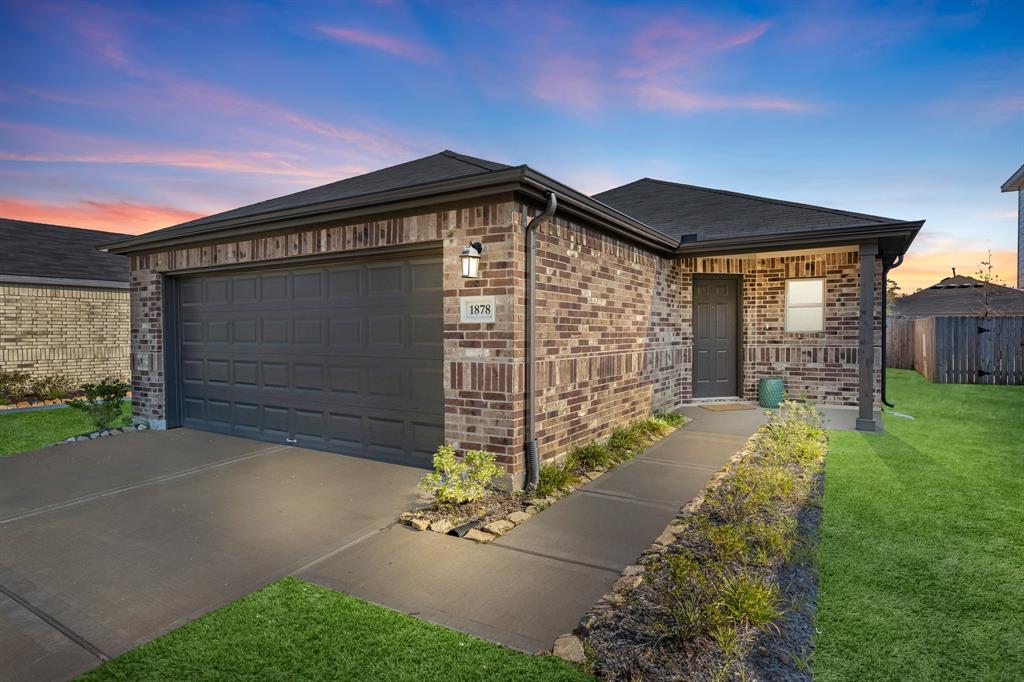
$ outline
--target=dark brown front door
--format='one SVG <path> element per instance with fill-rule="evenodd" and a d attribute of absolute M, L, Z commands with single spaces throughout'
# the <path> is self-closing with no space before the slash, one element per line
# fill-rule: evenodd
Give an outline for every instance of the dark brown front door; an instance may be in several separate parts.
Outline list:
<path fill-rule="evenodd" d="M 443 439 L 443 362 L 441 257 L 401 257 L 304 267 L 190 276 L 180 279 L 178 316 L 181 425 L 188 427 L 429 467 L 433 450 Z"/>
<path fill-rule="evenodd" d="M 737 283 L 735 279 L 694 277 L 693 289 L 694 351 L 693 370 L 693 394 L 694 398 L 737 396 L 737 352 L 738 344 L 737 321 Z"/>

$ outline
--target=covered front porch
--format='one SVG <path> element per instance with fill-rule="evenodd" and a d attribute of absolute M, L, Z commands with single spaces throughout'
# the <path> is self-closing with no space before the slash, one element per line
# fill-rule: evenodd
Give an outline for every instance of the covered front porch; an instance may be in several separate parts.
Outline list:
<path fill-rule="evenodd" d="M 680 258 L 680 292 L 689 297 L 691 350 L 689 403 L 723 400 L 757 401 L 760 380 L 773 375 L 784 381 L 786 397 L 808 399 L 825 410 L 834 427 L 874 431 L 882 428 L 879 416 L 882 394 L 881 360 L 883 273 L 887 263 L 876 240 L 859 243 L 786 250 L 766 250 Z"/>

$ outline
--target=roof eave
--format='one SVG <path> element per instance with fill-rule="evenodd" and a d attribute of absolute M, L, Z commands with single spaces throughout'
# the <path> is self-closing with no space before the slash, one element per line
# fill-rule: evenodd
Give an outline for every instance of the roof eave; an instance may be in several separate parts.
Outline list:
<path fill-rule="evenodd" d="M 100 244 L 99 249 L 112 253 L 125 254 L 255 233 L 301 227 L 331 219 L 351 219 L 384 212 L 393 212 L 509 192 L 523 192 L 528 195 L 543 196 L 548 190 L 559 194 L 559 210 L 584 217 L 597 224 L 641 244 L 668 253 L 676 247 L 678 241 L 526 166 L 512 168 L 382 192 L 336 201 L 226 220 L 164 235 L 156 233 Z"/>
<path fill-rule="evenodd" d="M 924 222 L 924 220 L 844 227 L 835 229 L 798 232 L 681 243 L 674 253 L 679 257 L 706 256 L 767 251 L 778 251 L 805 248 L 817 248 L 875 240 L 880 242 L 880 255 L 896 256 L 905 254 Z"/>
<path fill-rule="evenodd" d="M 1001 192 L 1008 192 L 1020 190 L 1024 187 L 1024 164 L 1006 181 L 1001 185 Z"/>

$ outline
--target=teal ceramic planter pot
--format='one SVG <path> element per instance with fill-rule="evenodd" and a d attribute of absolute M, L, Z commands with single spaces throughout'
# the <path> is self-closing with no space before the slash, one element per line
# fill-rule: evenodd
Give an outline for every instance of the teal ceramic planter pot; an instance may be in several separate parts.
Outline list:
<path fill-rule="evenodd" d="M 784 383 L 781 377 L 765 377 L 760 380 L 759 387 L 759 403 L 760 407 L 768 409 L 775 409 L 779 408 L 784 396 Z"/>

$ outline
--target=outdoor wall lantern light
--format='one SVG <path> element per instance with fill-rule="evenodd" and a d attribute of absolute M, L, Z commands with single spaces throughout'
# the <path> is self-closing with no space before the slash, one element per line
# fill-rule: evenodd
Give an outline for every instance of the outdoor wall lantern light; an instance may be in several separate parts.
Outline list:
<path fill-rule="evenodd" d="M 462 266 L 462 278 L 474 279 L 479 277 L 479 265 L 484 248 L 481 242 L 470 242 L 462 251 L 460 255 Z"/>

